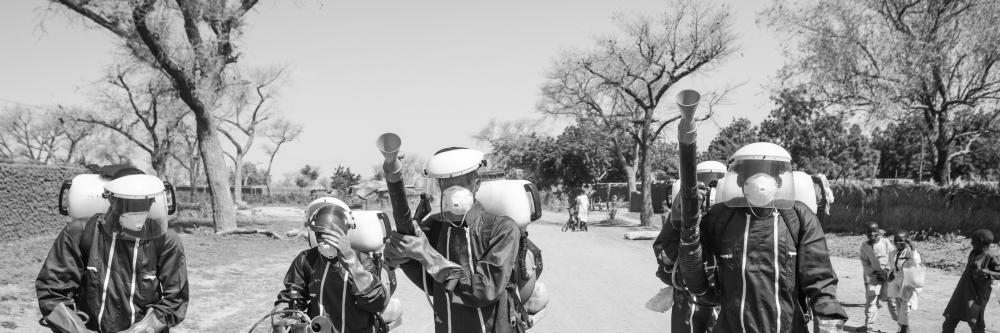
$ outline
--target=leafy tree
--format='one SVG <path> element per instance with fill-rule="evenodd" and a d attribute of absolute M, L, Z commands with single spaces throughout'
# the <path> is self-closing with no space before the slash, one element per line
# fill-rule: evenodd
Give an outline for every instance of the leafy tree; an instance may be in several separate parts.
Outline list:
<path fill-rule="evenodd" d="M 797 44 L 797 53 L 784 71 L 787 81 L 810 82 L 809 89 L 826 102 L 846 110 L 859 111 L 874 120 L 915 120 L 932 159 L 931 174 L 935 182 L 950 182 L 951 165 L 957 158 L 972 153 L 972 147 L 996 130 L 994 125 L 1000 117 L 1000 65 L 1000 29 L 995 28 L 1000 12 L 1000 2 L 968 0 L 945 1 L 931 0 L 851 0 L 796 2 L 781 0 L 775 3 L 768 16 L 775 27 L 787 32 Z"/>
<path fill-rule="evenodd" d="M 296 186 L 301 188 L 305 188 L 310 186 L 314 184 L 319 177 L 319 169 L 310 165 L 305 165 L 299 172 L 296 176 L 294 181 Z"/>
<path fill-rule="evenodd" d="M 710 160 L 719 161 L 725 163 L 737 149 L 747 144 L 760 141 L 760 136 L 758 132 L 758 128 L 751 123 L 749 119 L 740 117 L 742 118 L 734 118 L 731 123 L 721 128 L 717 135 L 709 144 L 706 151 L 700 156 L 699 160 L 705 161 Z"/>
<path fill-rule="evenodd" d="M 242 178 L 240 182 L 235 181 L 233 178 L 232 181 L 235 184 L 242 184 L 242 186 L 257 186 L 265 184 L 266 176 L 257 166 L 257 164 L 250 162 L 245 162 L 243 166 L 240 174 Z M 235 173 L 231 176 L 235 177 Z"/>
<path fill-rule="evenodd" d="M 930 179 L 930 154 L 924 154 L 925 158 L 921 160 L 921 149 L 925 142 L 919 127 L 919 121 L 915 119 L 905 119 L 898 122 L 888 124 L 883 128 L 877 128 L 873 131 L 871 144 L 872 148 L 878 150 L 880 154 L 878 178 L 895 178 Z M 921 169 L 925 174 L 920 174 Z"/>
<path fill-rule="evenodd" d="M 350 187 L 359 183 L 362 177 L 358 174 L 352 172 L 349 167 L 338 166 L 331 177 L 330 187 L 338 191 L 338 193 L 347 193 Z"/>
<path fill-rule="evenodd" d="M 824 110 L 822 102 L 808 96 L 804 89 L 782 89 L 772 98 L 777 106 L 761 124 L 759 130 L 761 139 L 775 143 L 788 150 L 797 169 L 810 173 L 823 173 L 832 178 L 869 178 L 875 175 L 878 165 L 878 152 L 869 146 L 869 140 L 857 125 L 845 128 L 845 117 L 841 114 L 832 113 Z"/>

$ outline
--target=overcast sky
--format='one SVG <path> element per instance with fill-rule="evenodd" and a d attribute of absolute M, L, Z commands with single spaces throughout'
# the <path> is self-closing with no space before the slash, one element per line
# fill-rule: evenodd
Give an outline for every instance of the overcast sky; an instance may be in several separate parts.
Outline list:
<path fill-rule="evenodd" d="M 659 13 L 667 7 L 664 0 L 622 0 L 614 1 L 550 0 L 474 1 L 463 0 L 303 1 L 262 1 L 250 16 L 241 45 L 241 66 L 288 65 L 290 82 L 277 105 L 291 121 L 305 124 L 300 139 L 283 147 L 274 166 L 276 179 L 307 164 L 318 165 L 326 178 L 337 165 L 344 165 L 367 176 L 382 157 L 373 146 L 377 135 L 390 130 L 402 136 L 406 153 L 427 156 L 445 146 L 477 146 L 471 137 L 492 119 L 505 120 L 542 117 L 534 107 L 539 98 L 539 87 L 554 58 L 564 49 L 590 47 L 596 37 L 617 31 L 610 17 L 617 13 Z M 87 106 L 91 100 L 93 83 L 99 80 L 103 70 L 120 51 L 115 40 L 103 30 L 85 29 L 78 20 L 67 19 L 66 15 L 45 15 L 46 1 L 4 1 L 0 14 L 2 57 L 0 64 L 0 102 L 34 105 L 70 104 Z M 768 1 L 726 1 L 735 14 L 734 27 L 741 49 L 718 68 L 697 78 L 680 81 L 675 91 L 690 88 L 707 91 L 738 83 L 745 83 L 731 95 L 730 104 L 719 107 L 714 121 L 699 126 L 699 144 L 702 151 L 719 128 L 740 115 L 758 123 L 772 107 L 768 97 L 770 83 L 784 60 L 773 33 L 755 21 Z M 259 145 L 248 158 L 252 162 L 267 162 Z M 664 134 L 674 142 L 676 131 Z M 662 105 L 673 107 L 672 98 Z M 550 125 L 557 132 L 559 124 Z"/>

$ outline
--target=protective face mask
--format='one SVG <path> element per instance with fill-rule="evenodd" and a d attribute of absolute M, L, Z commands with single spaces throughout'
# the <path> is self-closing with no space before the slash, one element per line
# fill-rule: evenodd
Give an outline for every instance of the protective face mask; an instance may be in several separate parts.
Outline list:
<path fill-rule="evenodd" d="M 443 193 L 443 210 L 457 216 L 462 216 L 470 210 L 474 202 L 474 196 L 471 191 L 458 185 L 447 188 Z"/>
<path fill-rule="evenodd" d="M 136 231 L 140 231 L 145 224 L 146 220 L 148 216 L 148 212 L 133 212 L 131 213 L 124 213 L 120 214 L 119 219 L 119 223 L 125 228 L 129 230 Z"/>
<path fill-rule="evenodd" d="M 329 245 L 325 243 L 320 243 L 317 247 L 321 255 L 326 258 L 334 258 L 339 254 L 339 250 L 335 247 Z"/>
<path fill-rule="evenodd" d="M 760 173 L 752 176 L 745 181 L 743 188 L 744 195 L 750 205 L 754 207 L 764 207 L 768 205 L 773 201 L 778 189 L 777 181 L 772 177 L 764 173 Z"/>

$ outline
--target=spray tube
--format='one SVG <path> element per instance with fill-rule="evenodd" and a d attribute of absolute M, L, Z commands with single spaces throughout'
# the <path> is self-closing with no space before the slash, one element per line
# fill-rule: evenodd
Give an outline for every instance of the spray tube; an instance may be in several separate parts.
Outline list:
<path fill-rule="evenodd" d="M 678 125 L 678 132 L 680 176 L 680 190 L 678 194 L 680 201 L 682 228 L 678 262 L 682 278 L 689 292 L 697 298 L 708 292 L 708 280 L 703 259 L 703 249 L 701 244 L 699 203 L 696 179 L 696 131 L 693 117 L 700 99 L 700 94 L 693 90 L 683 90 L 677 96 L 677 103 L 682 115 Z"/>

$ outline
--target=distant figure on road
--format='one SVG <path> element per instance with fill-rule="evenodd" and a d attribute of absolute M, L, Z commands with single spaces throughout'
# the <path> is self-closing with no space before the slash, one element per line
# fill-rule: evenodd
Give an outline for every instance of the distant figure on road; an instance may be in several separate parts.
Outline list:
<path fill-rule="evenodd" d="M 866 227 L 867 240 L 860 245 L 859 256 L 862 265 L 866 296 L 865 313 L 865 326 L 858 328 L 857 332 L 875 332 L 874 326 L 878 314 L 878 310 L 881 306 L 880 302 L 888 302 L 890 314 L 896 319 L 896 302 L 887 296 L 888 275 L 891 270 L 889 262 L 890 255 L 894 252 L 895 248 L 892 242 L 884 237 L 877 223 L 871 221 Z"/>
<path fill-rule="evenodd" d="M 892 299 L 890 304 L 896 308 L 892 313 L 894 318 L 900 326 L 900 333 L 910 332 L 908 328 L 910 312 L 918 308 L 918 300 L 917 295 L 921 292 L 921 288 L 909 284 L 908 281 L 913 281 L 915 277 L 907 277 L 908 270 L 923 266 L 922 260 L 918 252 L 913 248 L 908 231 L 900 231 L 895 234 L 893 242 L 896 249 L 889 255 L 892 262 L 887 291 L 888 296 Z"/>
<path fill-rule="evenodd" d="M 585 226 L 589 221 L 589 210 L 590 204 L 589 199 L 588 192 L 587 188 L 583 188 L 580 192 L 575 198 L 577 208 L 577 212 L 578 218 L 581 223 L 581 227 Z"/>
<path fill-rule="evenodd" d="M 990 246 L 994 241 L 994 236 L 992 232 L 981 228 L 972 234 L 971 239 L 973 249 L 969 256 L 967 265 L 944 312 L 945 319 L 942 332 L 947 333 L 953 333 L 959 321 L 966 321 L 974 333 L 985 331 L 984 313 L 992 291 L 992 280 L 1000 280 L 1000 253 Z"/>

